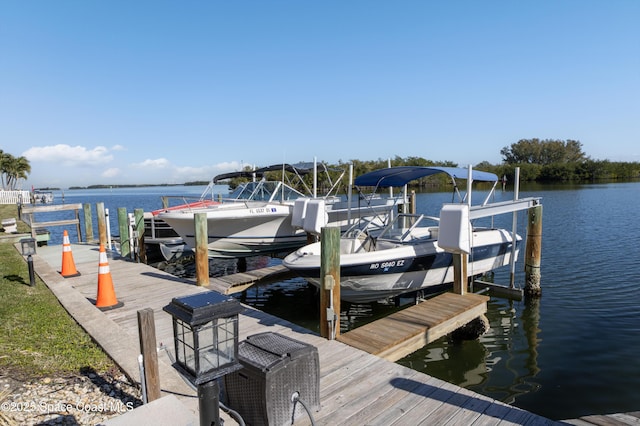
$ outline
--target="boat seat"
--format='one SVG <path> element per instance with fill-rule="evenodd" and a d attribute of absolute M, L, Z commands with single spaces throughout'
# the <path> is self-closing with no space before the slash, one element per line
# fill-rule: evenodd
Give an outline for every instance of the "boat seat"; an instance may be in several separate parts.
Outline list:
<path fill-rule="evenodd" d="M 350 253 L 369 252 L 375 247 L 375 242 L 372 237 L 365 232 L 361 232 L 357 237 L 353 239 L 352 252 Z"/>

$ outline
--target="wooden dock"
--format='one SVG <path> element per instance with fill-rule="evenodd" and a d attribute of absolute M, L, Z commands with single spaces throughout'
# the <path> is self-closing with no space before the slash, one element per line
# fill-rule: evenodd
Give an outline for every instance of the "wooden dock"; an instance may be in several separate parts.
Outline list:
<path fill-rule="evenodd" d="M 339 336 L 339 341 L 390 361 L 394 362 L 404 357 L 486 313 L 489 297 L 475 294 L 460 295 L 452 293 L 444 293 L 435 297 L 370 323 L 366 324 Z"/>
<path fill-rule="evenodd" d="M 640 424 L 640 412 L 632 412 L 628 413 L 616 413 L 604 415 L 594 415 L 584 416 L 577 419 L 565 420 L 564 423 L 579 426 L 623 426 L 628 425 L 628 426 Z"/>
<path fill-rule="evenodd" d="M 320 411 L 313 413 L 316 425 L 415 425 L 419 424 L 482 425 L 550 425 L 559 423 L 399 365 L 337 341 L 327 340 L 308 330 L 250 307 L 246 306 L 239 319 L 240 339 L 262 332 L 276 332 L 314 346 L 318 349 L 320 364 Z M 175 297 L 180 297 L 208 290 L 143 264 L 119 259 L 110 259 L 109 264 L 118 301 L 123 302 L 124 307 L 102 312 L 89 301 L 95 299 L 97 290 L 99 251 L 98 247 L 85 244 L 72 244 L 72 251 L 80 276 L 66 279 L 59 274 L 62 250 L 61 246 L 46 246 L 38 248 L 34 259 L 35 271 L 58 298 L 63 306 L 133 380 L 140 381 L 137 359 L 139 351 L 137 311 L 146 308 L 154 309 L 157 343 L 172 352 L 172 318 L 161 309 Z M 181 402 L 197 416 L 197 399 L 195 391 L 186 385 L 172 365 L 166 350 L 159 353 L 161 386 L 164 395 L 178 395 Z M 227 425 L 237 424 L 233 418 L 222 412 L 221 416 Z M 303 416 L 296 419 L 296 425 L 310 425 L 310 420 Z"/>

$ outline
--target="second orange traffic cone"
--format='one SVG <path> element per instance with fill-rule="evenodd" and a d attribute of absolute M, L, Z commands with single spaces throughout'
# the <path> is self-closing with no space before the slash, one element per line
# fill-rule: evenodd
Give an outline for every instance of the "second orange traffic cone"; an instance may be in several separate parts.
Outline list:
<path fill-rule="evenodd" d="M 71 248 L 71 246 L 67 230 L 64 230 L 63 235 L 63 244 L 62 261 L 61 274 L 64 278 L 75 277 L 81 275 L 76 269 Z"/>
<path fill-rule="evenodd" d="M 100 243 L 98 283 L 98 288 L 95 306 L 104 311 L 105 310 L 114 309 L 123 306 L 123 303 L 118 301 L 116 297 L 112 278 L 105 249 L 103 244 Z"/>

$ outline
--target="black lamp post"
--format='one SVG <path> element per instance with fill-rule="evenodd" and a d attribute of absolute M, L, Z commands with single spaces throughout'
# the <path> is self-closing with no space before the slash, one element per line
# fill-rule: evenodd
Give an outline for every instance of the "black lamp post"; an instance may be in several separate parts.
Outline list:
<path fill-rule="evenodd" d="M 23 256 L 27 256 L 27 261 L 29 273 L 30 282 L 30 286 L 35 286 L 35 276 L 32 255 L 36 253 L 36 240 L 33 238 L 25 238 L 20 240 L 22 252 Z"/>
<path fill-rule="evenodd" d="M 244 309 L 237 300 L 209 291 L 200 294 L 172 299 L 170 304 L 164 307 L 164 311 L 172 315 L 176 358 L 176 368 L 188 377 L 198 388 L 200 419 L 200 425 L 220 425 L 219 410 L 219 396 L 220 390 L 217 379 L 242 367 L 238 360 L 238 314 Z"/>

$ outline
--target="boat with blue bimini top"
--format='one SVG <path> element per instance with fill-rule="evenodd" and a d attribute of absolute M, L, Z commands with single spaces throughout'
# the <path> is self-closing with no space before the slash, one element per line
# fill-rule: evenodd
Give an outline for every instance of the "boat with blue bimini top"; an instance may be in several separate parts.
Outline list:
<path fill-rule="evenodd" d="M 342 300 L 355 303 L 366 303 L 385 300 L 397 296 L 418 291 L 436 291 L 444 289 L 454 281 L 453 253 L 468 253 L 468 270 L 470 276 L 478 276 L 509 264 L 516 259 L 522 238 L 511 230 L 472 226 L 474 219 L 521 210 L 536 204 L 539 199 L 531 198 L 511 202 L 489 203 L 489 199 L 495 189 L 498 177 L 491 173 L 461 168 L 441 167 L 420 167 L 404 166 L 378 170 L 355 178 L 355 186 L 390 187 L 405 187 L 409 181 L 445 172 L 450 177 L 461 202 L 443 205 L 439 217 L 405 213 L 397 215 L 388 225 L 378 229 L 355 226 L 340 236 L 340 296 Z M 320 286 L 321 243 L 311 243 L 284 257 L 282 264 L 316 286 Z M 467 187 L 467 193 L 464 198 L 458 190 L 456 179 L 467 179 L 471 172 L 471 182 L 491 182 L 494 186 L 481 205 L 470 206 L 470 182 Z"/>
<path fill-rule="evenodd" d="M 167 223 L 191 247 L 196 247 L 194 222 L 196 213 L 206 214 L 209 257 L 229 258 L 288 252 L 307 243 L 307 232 L 328 224 L 347 230 L 356 220 L 364 217 L 379 226 L 386 223 L 389 212 L 395 208 L 400 201 L 392 197 L 352 197 L 349 184 L 347 197 L 335 195 L 347 170 L 331 170 L 321 163 L 315 163 L 278 164 L 250 171 L 239 171 L 216 176 L 214 182 L 235 178 L 249 178 L 249 181 L 238 186 L 218 204 L 206 206 L 190 206 L 160 212 L 157 217 Z M 323 195 L 317 196 L 318 168 L 322 171 L 325 190 Z M 307 210 L 319 212 L 314 223 L 305 220 Z M 281 174 L 281 180 L 266 180 L 268 172 Z M 304 178 L 313 174 L 313 178 Z"/>

